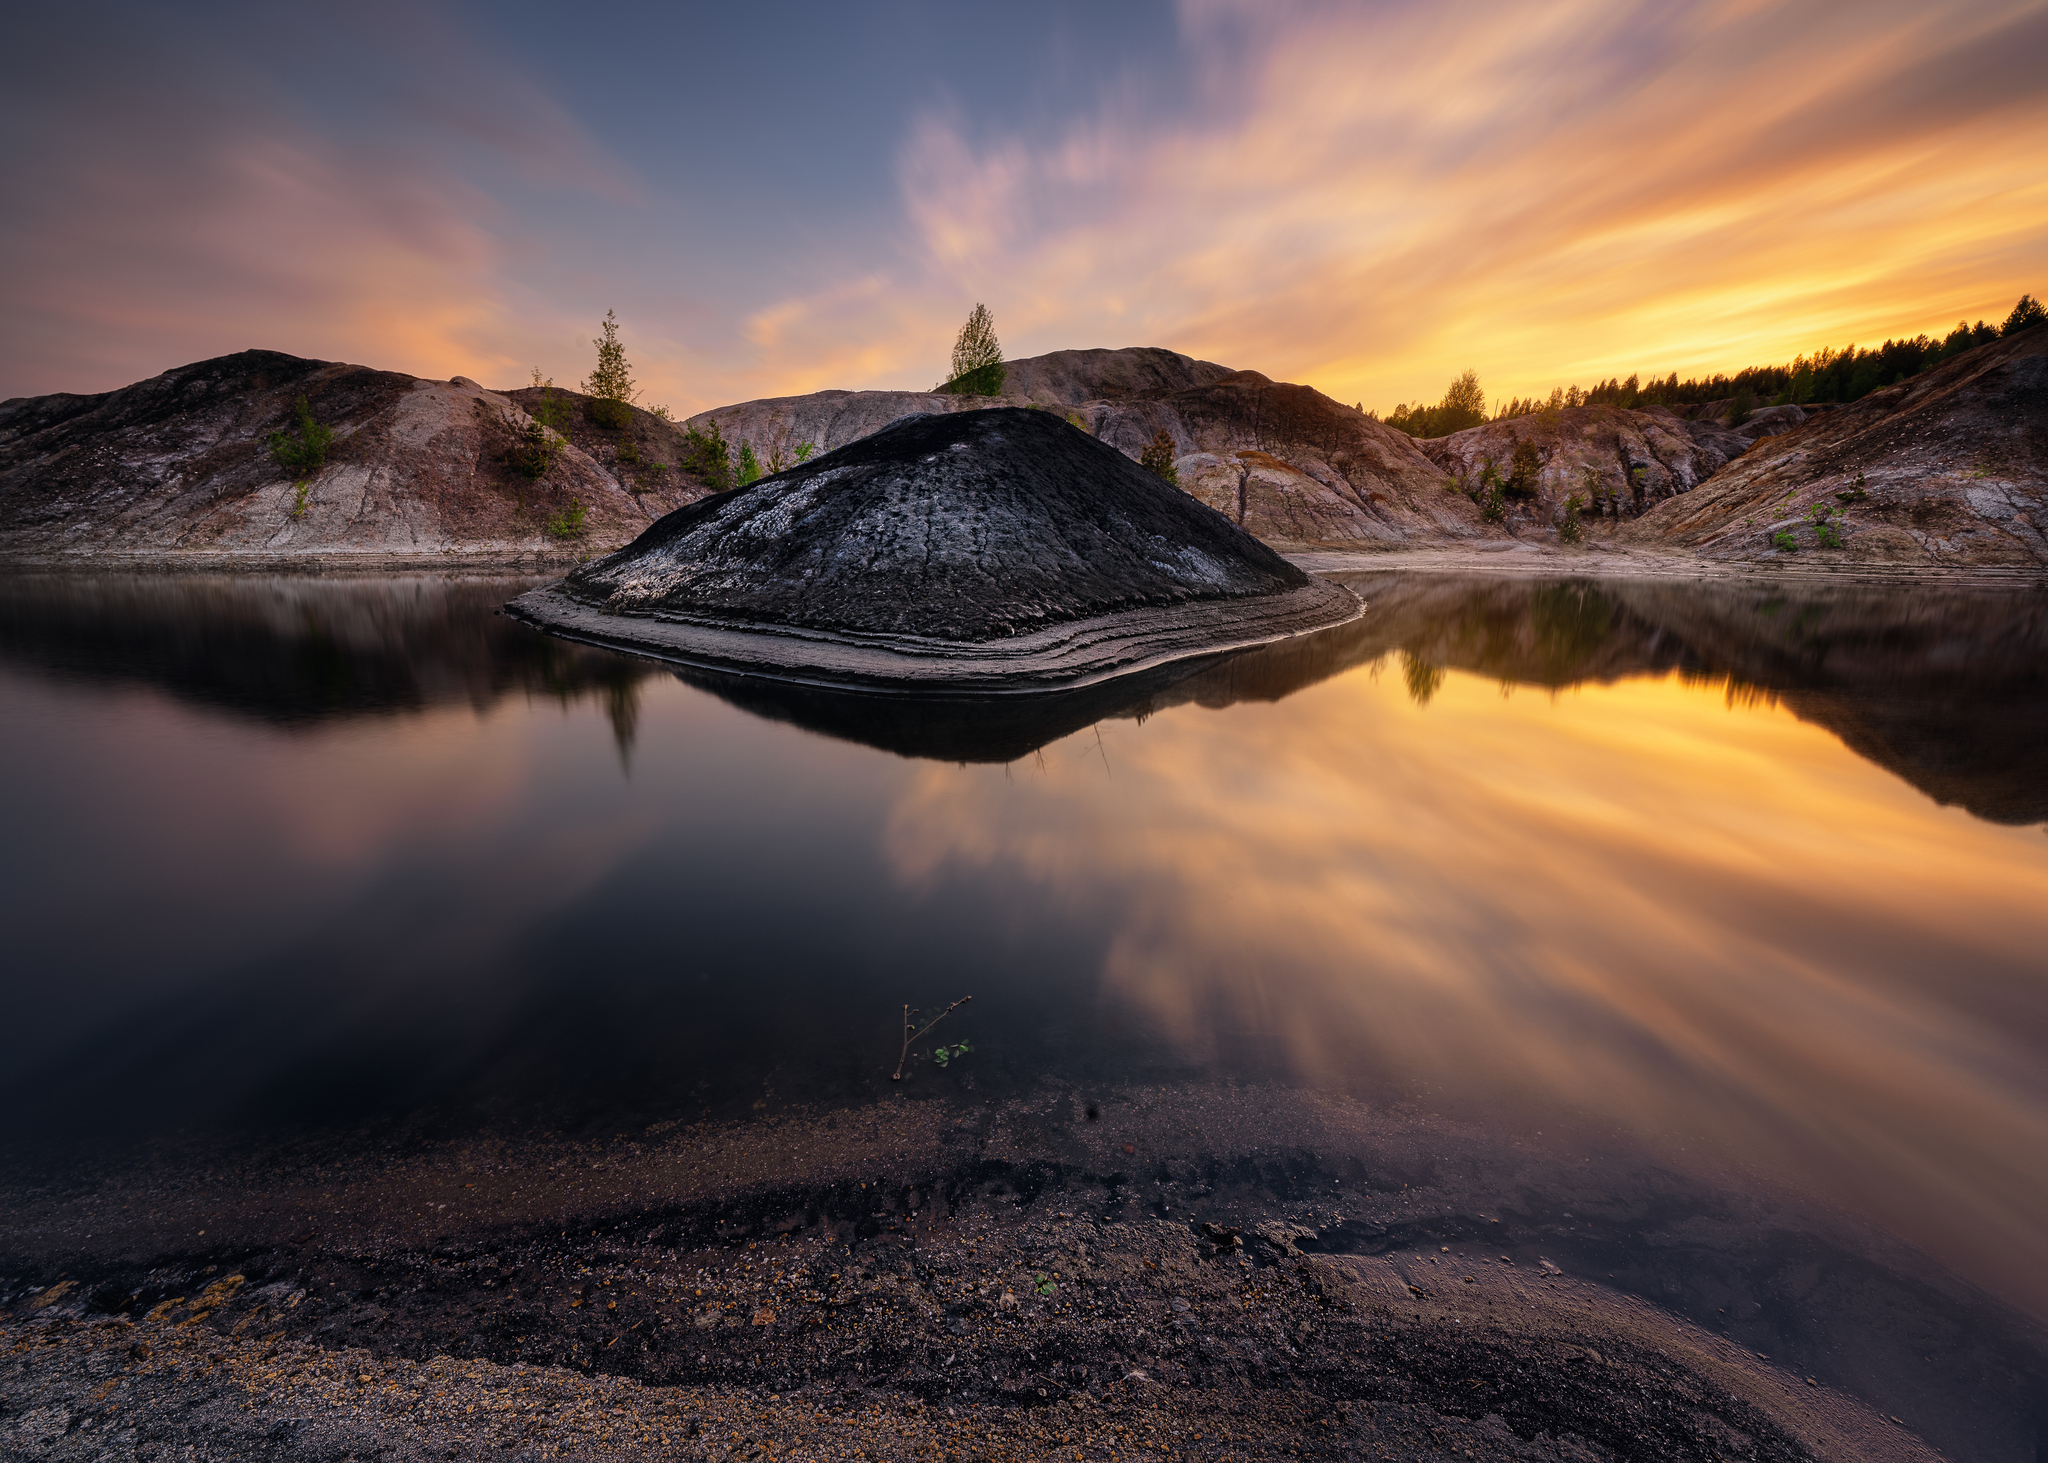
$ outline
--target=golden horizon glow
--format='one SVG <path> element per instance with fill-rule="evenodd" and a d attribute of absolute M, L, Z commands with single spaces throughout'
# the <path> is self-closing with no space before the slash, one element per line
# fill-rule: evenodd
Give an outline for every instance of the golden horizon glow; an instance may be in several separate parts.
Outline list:
<path fill-rule="evenodd" d="M 2039 32 L 2040 5 L 1976 6 L 1937 14 L 1901 7 L 1698 6 L 1665 29 L 1628 4 L 1558 3 L 1495 16 L 1471 5 L 1365 14 L 1279 10 L 1268 43 L 1234 58 L 1228 6 L 1183 7 L 1209 79 L 1191 116 L 1164 123 L 1108 105 L 1046 146 L 1008 138 L 973 147 L 950 118 L 928 117 L 904 150 L 905 200 L 925 253 L 920 290 L 853 303 L 839 292 L 777 302 L 770 312 L 803 361 L 769 349 L 754 372 L 732 377 L 735 397 L 904 382 L 912 361 L 938 362 L 967 299 L 988 299 L 1013 357 L 1069 347 L 1157 344 L 1380 408 L 1435 398 L 1468 365 L 1495 399 L 1637 373 L 1696 375 L 1788 360 L 1821 347 L 1950 330 L 1958 318 L 2001 320 L 2020 293 L 2048 291 L 2048 89 L 1972 96 L 1967 63 Z M 1638 75 L 1617 69 L 1637 44 L 1651 48 Z M 931 285 L 950 279 L 957 289 L 929 304 Z M 1916 80 L 1946 62 L 1964 75 Z"/>
<path fill-rule="evenodd" d="M 362 77 L 337 81 L 360 106 L 326 118 L 278 106 L 259 82 L 187 90 L 154 59 L 131 55 L 93 95 L 51 94 L 53 147 L 23 153 L 1 294 L 12 350 L 0 358 L 11 392 L 103 391 L 187 362 L 252 347 L 513 387 L 535 366 L 565 385 L 588 373 L 598 319 L 615 307 L 644 400 L 682 413 L 823 388 L 925 390 L 943 375 L 954 334 L 974 301 L 986 301 L 1011 358 L 1070 348 L 1154 345 L 1299 383 L 1374 409 L 1434 400 L 1469 366 L 1493 400 L 1635 374 L 1698 376 L 2004 317 L 2020 294 L 2048 295 L 2047 0 L 1969 0 L 1935 9 L 1898 0 L 1455 0 L 1344 7 L 1293 0 L 1181 0 L 1175 27 L 1119 77 L 1033 117 L 974 111 L 974 97 L 909 102 L 843 155 L 859 176 L 817 211 L 780 195 L 771 145 L 754 155 L 744 121 L 725 139 L 741 191 L 712 205 L 672 154 L 626 132 L 600 79 L 497 57 L 444 17 L 424 22 L 408 112 L 385 127 Z"/>

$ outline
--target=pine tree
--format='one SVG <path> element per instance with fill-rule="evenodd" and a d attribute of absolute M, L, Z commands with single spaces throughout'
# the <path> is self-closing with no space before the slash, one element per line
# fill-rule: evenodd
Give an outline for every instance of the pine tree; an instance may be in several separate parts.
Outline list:
<path fill-rule="evenodd" d="M 311 412 L 307 396 L 302 393 L 295 399 L 294 408 L 297 425 L 296 436 L 288 436 L 282 432 L 272 432 L 267 439 L 270 452 L 278 465 L 295 470 L 313 470 L 322 467 L 335 435 L 332 429 L 315 421 Z"/>
<path fill-rule="evenodd" d="M 1504 489 L 1508 495 L 1520 498 L 1538 497 L 1541 466 L 1540 454 L 1533 441 L 1524 440 L 1518 444 L 1512 456 L 1510 474 Z"/>
<path fill-rule="evenodd" d="M 601 326 L 602 335 L 592 340 L 598 351 L 598 365 L 584 384 L 585 393 L 592 398 L 588 413 L 594 423 L 607 428 L 622 429 L 631 423 L 630 403 L 636 393 L 622 345 L 619 341 L 615 313 L 609 310 Z"/>
<path fill-rule="evenodd" d="M 2001 327 L 2000 336 L 2010 336 L 2020 331 L 2048 321 L 2048 310 L 2030 294 L 2023 294 Z"/>
<path fill-rule="evenodd" d="M 960 331 L 953 349 L 951 374 L 947 381 L 935 389 L 944 393 L 994 396 L 1001 393 L 1005 378 L 1002 351 L 993 328 L 992 316 L 984 304 L 977 303 Z"/>
<path fill-rule="evenodd" d="M 1178 486 L 1177 471 L 1174 464 L 1174 442 L 1169 432 L 1164 428 L 1160 428 L 1141 456 L 1139 464 L 1171 485 Z"/>

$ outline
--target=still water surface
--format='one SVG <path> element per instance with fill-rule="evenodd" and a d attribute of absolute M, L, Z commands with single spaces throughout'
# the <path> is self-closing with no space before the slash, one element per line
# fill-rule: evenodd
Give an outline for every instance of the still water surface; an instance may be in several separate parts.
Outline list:
<path fill-rule="evenodd" d="M 1183 1078 L 1296 1082 L 1526 1129 L 1557 1122 L 1626 1135 L 1654 1159 L 1752 1172 L 1880 1228 L 2027 1313 L 2048 1308 L 2048 597 L 1455 580 L 1361 575 L 1366 619 L 1309 641 L 1034 708 L 918 707 L 721 681 L 553 642 L 492 614 L 525 580 L 16 580 L 0 592 L 0 909 L 10 935 L 0 1064 L 16 1150 L 45 1154 L 179 1132 L 589 1130 L 809 1101 L 862 1101 L 888 1088 L 898 1006 L 976 996 L 958 1022 L 979 1092 Z"/>

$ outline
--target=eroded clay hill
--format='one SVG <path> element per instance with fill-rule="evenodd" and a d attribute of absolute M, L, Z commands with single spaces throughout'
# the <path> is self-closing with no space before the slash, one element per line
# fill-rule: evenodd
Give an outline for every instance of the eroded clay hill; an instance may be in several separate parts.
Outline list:
<path fill-rule="evenodd" d="M 2048 325 L 1975 348 L 1925 374 L 1768 438 L 1684 497 L 1661 505 L 1625 530 L 1626 540 L 1648 546 L 1682 548 L 1723 560 L 1807 556 L 1853 562 L 1969 567 L 2048 565 Z"/>
<path fill-rule="evenodd" d="M 622 433 L 589 428 L 574 394 L 562 394 L 568 441 L 538 481 L 515 465 L 519 440 L 531 419 L 516 401 L 461 377 L 446 382 L 266 351 L 248 351 L 186 366 L 110 393 L 23 398 L 0 403 L 0 553 L 16 559 L 224 557 L 234 560 L 354 557 L 387 565 L 521 551 L 577 557 L 627 541 L 660 515 L 709 491 L 673 469 L 649 470 L 648 459 L 679 461 L 675 428 L 644 412 Z M 299 395 L 335 437 L 322 467 L 297 471 L 277 464 L 267 444 L 270 433 L 292 430 Z"/>

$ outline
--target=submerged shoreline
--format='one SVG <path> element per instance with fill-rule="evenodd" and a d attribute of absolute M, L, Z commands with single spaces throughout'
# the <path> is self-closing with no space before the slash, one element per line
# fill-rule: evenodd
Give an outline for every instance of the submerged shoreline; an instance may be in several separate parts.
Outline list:
<path fill-rule="evenodd" d="M 2048 566 L 1952 566 L 1855 561 L 1816 550 L 1769 560 L 1735 560 L 1594 543 L 1574 549 L 1524 540 L 1487 544 L 1335 549 L 1311 544 L 1277 542 L 1272 545 L 1288 561 L 1315 576 L 1382 570 L 1438 574 L 1751 581 L 1782 579 L 1811 583 L 2012 587 L 2048 584 Z M 343 577 L 425 573 L 502 574 L 561 574 L 618 546 L 581 545 L 542 549 L 506 545 L 422 553 L 328 552 L 285 555 L 210 552 L 38 554 L 0 554 L 0 564 L 16 572 L 67 575 L 269 575 Z"/>
<path fill-rule="evenodd" d="M 1584 1249 L 1551 1207 L 1601 1205 L 1603 1220 L 1702 1241 L 1676 1175 L 1634 1176 L 1617 1156 L 1591 1156 L 1568 1178 L 1548 1155 L 1444 1121 L 1296 1091 L 1187 1086 L 1080 1094 L 1052 1090 L 998 1104 L 890 1097 L 863 1109 L 797 1110 L 724 1124 L 663 1124 L 610 1143 L 475 1140 L 399 1156 L 349 1139 L 217 1169 L 203 1155 L 64 1179 L 16 1171 L 1 1232 L 12 1427 L 131 1457 L 192 1445 L 250 1456 L 339 1457 L 376 1448 L 403 1457 L 994 1457 L 1799 1458 L 1920 1459 L 1941 1455 L 1890 1410 L 1911 1411 L 1913 1386 L 1895 1375 L 1868 1401 L 1881 1345 L 1834 1358 L 1751 1317 L 1719 1325 L 1633 1296 L 1622 1250 Z M 1883 1315 L 1899 1282 L 1874 1269 L 1851 1300 L 1867 1322 Z M 1800 1222 L 1768 1199 L 1719 1196 L 1784 1226 Z M 1938 1390 L 1954 1389 L 1983 1355 L 1941 1360 Z M 1738 1245 L 1707 1269 L 1755 1269 Z"/>

